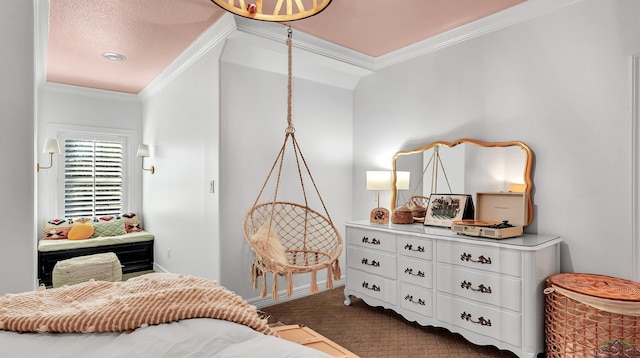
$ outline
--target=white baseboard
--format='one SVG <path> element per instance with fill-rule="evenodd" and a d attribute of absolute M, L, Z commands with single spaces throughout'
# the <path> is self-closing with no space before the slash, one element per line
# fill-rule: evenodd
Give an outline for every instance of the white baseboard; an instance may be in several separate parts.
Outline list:
<path fill-rule="evenodd" d="M 293 293 L 290 297 L 286 295 L 286 289 L 278 291 L 278 301 L 273 301 L 269 291 L 267 296 L 263 298 L 257 297 L 245 299 L 248 303 L 257 307 L 258 308 L 262 308 L 304 297 L 311 295 L 310 290 L 310 285 L 303 286 L 294 288 Z M 339 280 L 334 280 L 334 288 L 337 288 L 341 286 L 345 286 L 346 282 L 346 278 L 343 278 Z M 319 292 L 327 291 L 326 284 L 326 280 L 324 281 L 319 281 L 318 286 Z"/>
<path fill-rule="evenodd" d="M 154 272 L 170 273 L 169 272 L 169 271 L 165 269 L 165 268 L 154 262 L 153 264 L 153 268 Z"/>

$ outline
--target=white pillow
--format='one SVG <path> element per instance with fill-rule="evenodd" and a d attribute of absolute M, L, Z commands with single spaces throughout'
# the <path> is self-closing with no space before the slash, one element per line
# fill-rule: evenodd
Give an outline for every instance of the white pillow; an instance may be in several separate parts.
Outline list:
<path fill-rule="evenodd" d="M 288 264 L 288 260 L 286 255 L 286 251 L 277 234 L 270 226 L 269 222 L 265 222 L 251 238 L 257 248 L 264 253 L 268 257 L 263 257 L 264 260 L 270 258 L 280 263 L 284 264 Z M 263 262 L 268 265 L 270 262 Z"/>

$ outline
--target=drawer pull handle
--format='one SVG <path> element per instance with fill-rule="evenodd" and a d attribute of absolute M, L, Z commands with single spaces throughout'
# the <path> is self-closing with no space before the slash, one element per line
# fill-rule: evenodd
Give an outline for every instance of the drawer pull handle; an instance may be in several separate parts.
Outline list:
<path fill-rule="evenodd" d="M 380 262 L 375 260 L 372 260 L 370 264 L 369 261 L 367 258 L 363 258 L 361 262 L 364 266 L 365 265 L 376 267 L 380 267 Z"/>
<path fill-rule="evenodd" d="M 486 286 L 483 284 L 481 284 L 476 288 L 471 287 L 472 283 L 465 280 L 461 283 L 461 288 L 468 289 L 472 289 L 470 290 L 482 293 L 486 293 L 491 294 L 492 291 L 490 286 Z"/>
<path fill-rule="evenodd" d="M 368 237 L 363 237 L 362 239 L 362 243 L 370 244 L 375 245 L 380 245 L 381 243 L 379 239 L 373 238 L 370 242 Z"/>
<path fill-rule="evenodd" d="M 489 257 L 484 257 L 483 255 L 479 256 L 477 260 L 472 259 L 472 255 L 471 254 L 463 253 L 460 257 L 461 261 L 469 261 L 478 263 L 483 264 L 491 264 L 491 258 Z"/>
<path fill-rule="evenodd" d="M 479 316 L 478 320 L 473 320 L 471 314 L 464 312 L 462 313 L 461 314 L 461 319 L 484 326 L 490 326 L 492 325 L 490 320 Z"/>
<path fill-rule="evenodd" d="M 413 249 L 413 245 L 409 244 L 406 244 L 404 248 L 405 249 L 411 251 L 421 252 L 425 252 L 425 248 L 422 246 L 418 246 L 417 249 Z"/>
<path fill-rule="evenodd" d="M 414 274 L 412 268 L 407 268 L 405 271 L 405 273 L 413 276 L 424 277 L 425 277 L 425 273 L 421 271 L 418 271 L 417 274 Z"/>
<path fill-rule="evenodd" d="M 379 292 L 381 290 L 380 287 L 374 284 L 374 285 L 371 286 L 373 287 L 369 287 L 369 283 L 367 282 L 363 282 L 362 285 L 362 287 L 373 291 Z"/>
<path fill-rule="evenodd" d="M 405 297 L 405 301 L 406 300 L 413 303 L 425 306 L 426 304 L 425 300 L 418 298 L 418 300 L 416 301 L 413 300 L 413 296 L 412 295 L 408 295 Z"/>

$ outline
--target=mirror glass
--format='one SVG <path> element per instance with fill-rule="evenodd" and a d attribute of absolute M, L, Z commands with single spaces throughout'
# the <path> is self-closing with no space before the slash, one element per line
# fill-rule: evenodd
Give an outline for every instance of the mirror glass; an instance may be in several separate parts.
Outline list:
<path fill-rule="evenodd" d="M 533 185 L 531 177 L 533 154 L 531 150 L 526 144 L 517 141 L 507 142 L 486 142 L 470 139 L 460 139 L 453 142 L 437 141 L 415 149 L 397 152 L 393 157 L 391 210 L 404 204 L 412 197 L 414 203 L 418 197 L 428 198 L 432 193 L 445 194 L 473 194 L 480 192 L 502 192 L 511 191 L 526 192 L 528 201 L 528 219 L 524 226 L 529 225 L 533 217 L 533 204 L 531 196 Z M 406 178 L 406 172 L 410 173 L 408 183 L 401 184 L 402 178 Z"/>

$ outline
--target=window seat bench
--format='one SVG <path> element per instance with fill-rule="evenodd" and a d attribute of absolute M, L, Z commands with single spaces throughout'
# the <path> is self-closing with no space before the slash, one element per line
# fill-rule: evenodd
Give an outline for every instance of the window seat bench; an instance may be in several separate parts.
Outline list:
<path fill-rule="evenodd" d="M 70 240 L 66 239 L 54 240 L 38 240 L 38 275 L 39 283 L 48 286 L 52 285 L 52 272 L 55 265 L 58 261 L 81 256 L 110 252 L 115 253 L 121 263 L 123 274 L 153 269 L 154 255 L 153 249 L 154 237 L 151 233 L 144 231 L 127 233 L 123 235 L 98 237 L 82 240 Z"/>

